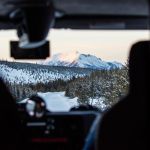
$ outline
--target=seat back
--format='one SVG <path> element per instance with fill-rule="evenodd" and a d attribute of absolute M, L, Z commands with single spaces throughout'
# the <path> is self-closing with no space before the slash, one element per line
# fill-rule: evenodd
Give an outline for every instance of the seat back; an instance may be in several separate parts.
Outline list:
<path fill-rule="evenodd" d="M 19 146 L 19 142 L 20 138 L 21 135 L 19 134 L 20 130 L 21 127 L 19 118 L 15 101 L 9 92 L 2 80 L 1 78 L 0 81 L 0 149 L 10 150 L 11 149 L 17 150 Z"/>
<path fill-rule="evenodd" d="M 98 133 L 96 145 L 98 150 L 105 150 L 109 149 L 122 150 L 128 150 L 139 149 L 146 150 L 147 148 L 147 134 L 146 136 L 147 130 L 147 106 L 148 108 L 147 102 L 149 98 L 150 74 L 150 41 L 142 41 L 144 42 L 139 42 L 133 45 L 130 52 L 129 65 L 130 87 L 128 96 L 127 96 L 123 99 L 105 114 L 99 124 L 98 131 Z"/>

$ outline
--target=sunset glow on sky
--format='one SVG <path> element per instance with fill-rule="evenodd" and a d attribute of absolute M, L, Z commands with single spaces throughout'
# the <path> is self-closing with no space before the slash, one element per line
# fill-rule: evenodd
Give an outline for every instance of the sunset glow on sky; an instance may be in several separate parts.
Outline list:
<path fill-rule="evenodd" d="M 74 51 L 78 51 L 79 53 L 90 54 L 94 55 L 104 60 L 113 61 L 118 61 L 124 63 L 126 62 L 128 55 L 129 50 L 132 44 L 138 41 L 142 40 L 146 40 L 150 38 L 149 35 L 149 31 L 147 30 L 124 31 L 114 30 L 116 31 L 108 31 L 99 30 L 91 31 L 83 30 L 85 31 L 77 30 L 52 30 L 49 35 L 47 39 L 51 41 L 51 55 L 58 53 Z M 16 35 L 16 31 L 1 31 L 0 34 L 0 59 L 10 60 L 9 47 L 9 41 L 12 40 L 18 40 L 17 36 Z"/>

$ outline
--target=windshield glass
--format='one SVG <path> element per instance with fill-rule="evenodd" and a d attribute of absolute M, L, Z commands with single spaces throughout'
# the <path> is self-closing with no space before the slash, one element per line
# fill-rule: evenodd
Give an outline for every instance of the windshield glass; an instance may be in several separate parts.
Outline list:
<path fill-rule="evenodd" d="M 131 47 L 135 42 L 149 39 L 149 30 L 129 30 L 125 31 L 117 30 L 97 30 L 93 31 L 81 30 L 52 30 L 47 38 L 50 40 L 51 56 L 45 60 L 27 61 L 17 61 L 10 58 L 9 45 L 9 41 L 18 40 L 15 31 L 0 31 L 0 43 L 1 41 L 0 50 L 0 65 L 1 71 L 0 76 L 3 78 L 17 102 L 25 102 L 27 98 L 35 94 L 40 95 L 46 102 L 47 106 L 50 111 L 68 111 L 72 107 L 82 104 L 88 104 L 96 106 L 102 111 L 106 110 L 116 103 L 128 93 L 129 82 L 128 71 L 128 55 Z"/>

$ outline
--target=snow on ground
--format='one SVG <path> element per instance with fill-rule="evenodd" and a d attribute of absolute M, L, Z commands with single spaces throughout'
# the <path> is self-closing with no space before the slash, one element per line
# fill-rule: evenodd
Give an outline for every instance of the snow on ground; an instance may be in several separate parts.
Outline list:
<path fill-rule="evenodd" d="M 38 95 L 46 102 L 47 108 L 49 111 L 54 112 L 64 112 L 69 111 L 72 107 L 80 105 L 79 104 L 77 100 L 78 98 L 76 97 L 72 99 L 69 99 L 71 98 L 65 96 L 65 92 L 51 92 L 43 93 L 39 92 Z M 101 98 L 97 99 L 90 99 L 90 104 L 95 105 L 93 106 L 98 106 L 101 110 L 105 110 L 106 109 L 106 105 L 104 103 L 104 98 Z M 20 102 L 24 103 L 28 100 L 26 99 Z"/>
<path fill-rule="evenodd" d="M 78 106 L 77 97 L 72 99 L 69 98 L 65 96 L 65 92 L 51 92 L 43 93 L 39 92 L 38 95 L 46 102 L 47 108 L 49 111 L 54 112 L 62 112 L 66 111 L 64 112 L 71 110 L 69 109 L 75 106 Z M 23 103 L 24 103 L 28 100 L 26 99 L 22 101 L 20 102 Z"/>
<path fill-rule="evenodd" d="M 65 96 L 65 92 L 49 92 L 47 93 L 38 93 L 38 95 L 42 97 L 45 101 L 47 105 L 48 110 L 53 111 L 69 111 L 71 107 L 77 106 L 78 105 L 77 98 L 78 97 L 71 99 Z"/>
<path fill-rule="evenodd" d="M 93 98 L 95 99 L 90 98 L 90 104 L 97 107 L 102 111 L 105 111 L 107 109 L 107 105 L 105 103 L 105 97 L 101 97 L 97 98 Z"/>

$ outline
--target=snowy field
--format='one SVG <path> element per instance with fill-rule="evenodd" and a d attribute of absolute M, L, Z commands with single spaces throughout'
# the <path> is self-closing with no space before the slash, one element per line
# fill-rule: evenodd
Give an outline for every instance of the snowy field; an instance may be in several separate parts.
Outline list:
<path fill-rule="evenodd" d="M 49 111 L 54 112 L 65 112 L 69 111 L 72 107 L 77 106 L 79 105 L 78 100 L 77 102 L 78 97 L 71 99 L 65 96 L 65 92 L 51 92 L 43 93 L 39 92 L 38 95 L 46 102 L 47 108 Z M 90 102 L 92 105 L 97 106 L 98 103 L 99 105 L 101 110 L 105 110 L 106 109 L 106 105 L 102 102 L 104 102 L 104 99 L 102 98 L 100 99 L 94 99 L 92 100 L 91 98 Z M 26 99 L 21 102 L 25 102 L 28 100 Z"/>
<path fill-rule="evenodd" d="M 75 106 L 78 106 L 77 97 L 72 99 L 69 98 L 65 96 L 65 92 L 50 92 L 46 93 L 38 93 L 38 95 L 42 97 L 45 101 L 47 105 L 48 110 L 53 111 L 53 112 L 56 111 L 69 111 L 70 109 L 71 108 Z"/>

